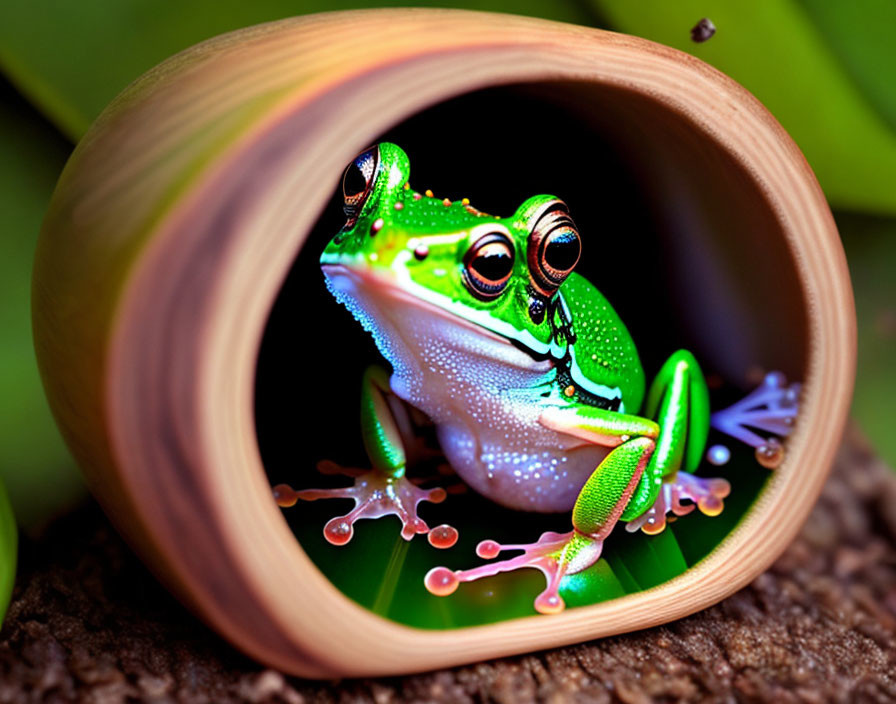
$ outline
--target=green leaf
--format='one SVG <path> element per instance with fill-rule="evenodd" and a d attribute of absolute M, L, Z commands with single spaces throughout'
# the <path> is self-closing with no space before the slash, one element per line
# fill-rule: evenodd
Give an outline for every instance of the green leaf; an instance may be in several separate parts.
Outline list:
<path fill-rule="evenodd" d="M 743 84 L 767 106 L 802 149 L 834 207 L 887 214 L 896 214 L 896 135 L 891 128 L 896 91 L 892 89 L 893 72 L 892 21 L 885 21 L 896 12 L 891 1 L 863 3 L 830 3 L 825 0 L 758 2 L 729 2 L 721 0 L 641 0 L 589 0 L 614 28 L 681 49 L 710 63 Z M 715 36 L 700 45 L 690 40 L 690 28 L 706 16 L 718 27 Z M 875 45 L 860 52 L 857 47 L 863 42 Z M 834 29 L 839 20 L 849 24 Z M 890 116 L 890 124 L 878 111 Z M 880 26 L 869 32 L 870 24 Z M 890 59 L 890 64 L 875 63 Z"/>
<path fill-rule="evenodd" d="M 26 527 L 37 528 L 47 519 L 82 496 L 84 490 L 73 461 L 64 445 L 49 410 L 38 373 L 32 342 L 30 312 L 30 284 L 33 254 L 41 222 L 58 174 L 70 150 L 70 145 L 56 134 L 34 111 L 15 96 L 4 83 L 0 83 L 0 331 L 0 399 L 0 475 L 8 490 L 19 521 Z"/>
<path fill-rule="evenodd" d="M 640 590 L 651 588 L 671 579 L 686 571 L 688 566 L 672 530 L 668 528 L 658 535 L 650 536 L 639 533 L 634 535 L 626 534 L 621 524 L 609 540 L 617 541 L 614 554 L 616 560 L 623 564 L 627 573 L 634 579 Z"/>
<path fill-rule="evenodd" d="M 76 141 L 110 100 L 134 79 L 158 63 L 181 50 L 213 36 L 253 24 L 314 12 L 384 6 L 407 6 L 406 0 L 253 0 L 81 0 L 64 4 L 47 0 L 4 0 L 0 14 L 0 66 L 22 91 L 68 136 Z M 454 5 L 471 9 L 504 11 L 587 24 L 592 17 L 589 10 L 573 0 L 525 0 L 519 3 L 508 0 L 456 0 Z M 445 6 L 444 0 L 416 0 L 416 6 Z M 359 37 L 359 41 L 375 42 L 377 37 Z"/>
<path fill-rule="evenodd" d="M 852 413 L 877 450 L 891 466 L 896 467 L 896 435 L 893 431 L 893 421 L 896 416 L 896 219 L 838 213 L 837 221 L 847 254 L 854 290 L 858 328 L 858 353 L 856 382 Z"/>
<path fill-rule="evenodd" d="M 567 608 L 597 603 L 624 596 L 628 593 L 623 581 L 628 575 L 620 579 L 606 559 L 600 559 L 592 566 L 581 572 L 565 577 L 561 585 L 560 593 Z"/>
<path fill-rule="evenodd" d="M 828 0 L 799 0 L 823 37 L 830 51 L 834 53 L 869 102 L 887 122 L 891 129 L 896 129 L 896 92 L 893 81 L 896 70 L 896 44 L 893 40 L 893 32 L 896 27 L 896 3 L 891 0 L 863 0 L 856 2 L 832 2 Z"/>
<path fill-rule="evenodd" d="M 17 530 L 12 508 L 5 490 L 0 483 L 0 624 L 5 616 L 13 588 L 17 561 Z"/>

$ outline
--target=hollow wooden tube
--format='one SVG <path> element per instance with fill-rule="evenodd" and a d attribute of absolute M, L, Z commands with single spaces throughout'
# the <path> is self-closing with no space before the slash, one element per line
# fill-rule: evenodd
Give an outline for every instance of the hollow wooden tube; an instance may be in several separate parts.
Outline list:
<path fill-rule="evenodd" d="M 159 576 L 208 623 L 252 657 L 291 673 L 315 677 L 409 672 L 563 644 L 663 623 L 712 604 L 746 584 L 768 566 L 797 532 L 830 467 L 847 411 L 854 366 L 854 316 L 845 262 L 829 208 L 804 158 L 780 126 L 745 89 L 693 57 L 637 38 L 539 20 L 448 10 L 378 10 L 326 14 L 277 22 L 225 35 L 183 52 L 139 79 L 114 101 L 80 143 L 60 179 L 40 240 L 34 275 L 34 330 L 40 366 L 56 418 L 99 500 L 119 528 Z M 256 355 L 272 301 L 347 162 L 386 129 L 427 107 L 474 90 L 516 83 L 562 85 L 566 98 L 587 105 L 598 96 L 643 135 L 672 120 L 693 153 L 713 152 L 691 183 L 729 191 L 741 218 L 764 218 L 766 237 L 781 238 L 791 258 L 779 267 L 800 291 L 806 354 L 801 416 L 786 459 L 745 519 L 710 556 L 672 581 L 650 590 L 556 615 L 443 632 L 415 630 L 377 617 L 338 593 L 307 558 L 275 505 L 259 455 L 252 412 Z M 653 176 L 657 189 L 667 184 L 658 168 Z"/>

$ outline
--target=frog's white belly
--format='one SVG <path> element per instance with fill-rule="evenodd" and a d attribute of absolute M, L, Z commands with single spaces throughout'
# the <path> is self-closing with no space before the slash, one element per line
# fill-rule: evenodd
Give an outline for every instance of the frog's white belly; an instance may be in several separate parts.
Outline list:
<path fill-rule="evenodd" d="M 329 273 L 331 289 L 373 335 L 382 354 L 393 364 L 392 389 L 398 396 L 427 414 L 436 424 L 440 443 L 449 463 L 466 483 L 482 494 L 500 504 L 519 509 L 546 512 L 571 510 L 582 486 L 609 450 L 544 427 L 537 420 L 549 401 L 540 396 L 554 373 L 551 361 L 537 361 L 504 340 L 456 316 L 419 302 L 399 291 L 368 286 L 354 276 L 336 277 Z"/>
<path fill-rule="evenodd" d="M 436 423 L 439 441 L 448 461 L 458 474 L 478 492 L 499 503 L 513 508 L 537 511 L 565 511 L 571 509 L 582 487 L 607 450 L 545 427 L 537 421 L 545 406 L 539 392 L 531 389 L 552 372 L 550 362 L 537 363 L 518 349 L 500 342 L 484 342 L 468 331 L 427 316 L 416 328 L 421 343 L 408 362 L 396 365 L 391 385 L 397 395 L 423 411 Z M 483 351 L 500 354 L 506 361 L 482 355 Z M 438 330 L 426 330 L 434 322 Z M 484 349 L 500 345 L 498 349 Z"/>

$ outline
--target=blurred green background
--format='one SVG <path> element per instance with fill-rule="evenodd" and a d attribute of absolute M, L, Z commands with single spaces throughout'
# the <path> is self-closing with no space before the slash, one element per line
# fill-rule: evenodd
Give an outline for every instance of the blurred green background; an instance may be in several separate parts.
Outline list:
<path fill-rule="evenodd" d="M 854 415 L 889 464 L 896 464 L 896 434 L 888 429 L 896 408 L 896 50 L 891 34 L 896 24 L 896 1 L 860 0 L 846 4 L 816 0 L 720 1 L 670 0 L 456 0 L 450 6 L 526 14 L 632 33 L 670 45 L 703 59 L 741 82 L 765 103 L 801 147 L 819 178 L 838 220 L 855 287 L 859 326 L 859 360 Z M 126 84 L 171 54 L 216 34 L 256 23 L 315 11 L 406 4 L 389 2 L 269 0 L 81 0 L 77 3 L 47 0 L 4 0 L 0 7 L 0 141 L 0 392 L 0 471 L 21 524 L 32 533 L 84 495 L 78 475 L 54 425 L 43 396 L 31 346 L 29 296 L 31 260 L 40 225 L 56 179 L 72 147 L 103 108 Z M 690 40 L 690 28 L 704 16 L 717 26 L 717 34 L 701 45 Z M 421 6 L 448 6 L 445 2 L 417 2 Z"/>

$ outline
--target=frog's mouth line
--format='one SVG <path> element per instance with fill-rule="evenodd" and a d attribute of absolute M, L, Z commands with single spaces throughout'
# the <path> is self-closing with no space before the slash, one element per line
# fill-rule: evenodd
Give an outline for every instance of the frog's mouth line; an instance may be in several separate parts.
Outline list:
<path fill-rule="evenodd" d="M 451 323 L 465 328 L 476 334 L 511 347 L 517 348 L 515 341 L 469 319 L 458 313 L 406 291 L 394 276 L 366 269 L 361 269 L 337 263 L 327 263 L 320 266 L 322 270 L 329 278 L 346 277 L 361 287 L 374 290 L 376 294 L 429 312 Z"/>

